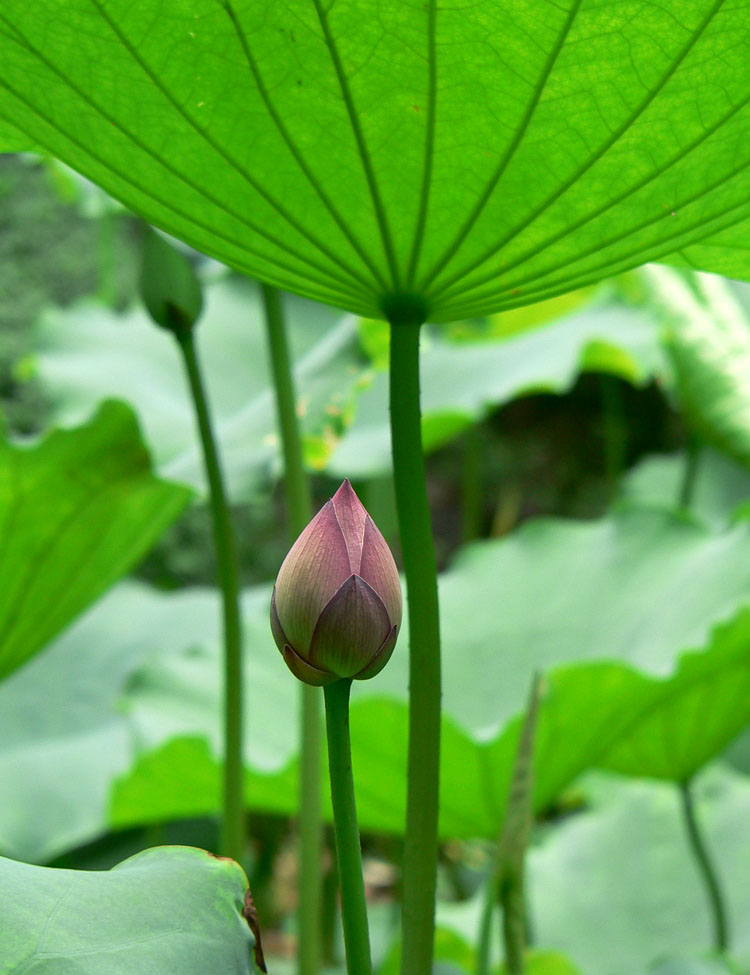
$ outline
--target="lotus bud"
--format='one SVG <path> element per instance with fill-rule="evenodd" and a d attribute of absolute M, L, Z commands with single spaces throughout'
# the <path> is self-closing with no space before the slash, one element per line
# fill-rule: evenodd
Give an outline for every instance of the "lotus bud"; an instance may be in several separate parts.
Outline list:
<path fill-rule="evenodd" d="M 399 575 L 390 549 L 346 479 L 341 486 L 303 531 L 289 552 L 279 571 L 271 602 L 271 627 L 275 641 L 292 673 L 306 684 L 322 686 L 342 678 L 367 679 L 379 673 L 392 655 L 401 621 L 402 603 Z"/>

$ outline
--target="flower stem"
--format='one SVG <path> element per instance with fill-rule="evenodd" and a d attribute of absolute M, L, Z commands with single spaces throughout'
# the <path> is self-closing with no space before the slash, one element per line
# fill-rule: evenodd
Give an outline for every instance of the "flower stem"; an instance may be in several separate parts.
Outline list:
<path fill-rule="evenodd" d="M 391 320 L 390 406 L 394 479 L 403 559 L 406 579 L 410 640 L 410 690 L 407 810 L 402 892 L 402 975 L 429 975 L 432 969 L 438 830 L 441 687 L 437 581 L 436 566 L 422 452 L 419 395 L 419 347 L 420 321 Z"/>
<path fill-rule="evenodd" d="M 243 726 L 242 671 L 242 637 L 239 598 L 239 570 L 230 512 L 207 397 L 191 328 L 175 331 L 187 374 L 199 431 L 208 483 L 219 581 L 222 597 L 224 640 L 224 760 L 223 803 L 220 847 L 222 854 L 241 862 L 244 854 L 244 775 L 242 755 Z"/>
<path fill-rule="evenodd" d="M 728 923 L 724 900 L 715 866 L 712 861 L 695 812 L 691 781 L 687 780 L 679 785 L 682 804 L 682 810 L 689 844 L 704 884 L 713 920 L 713 947 L 719 952 L 727 952 L 729 945 Z"/>
<path fill-rule="evenodd" d="M 321 737 L 321 713 L 320 692 L 318 688 L 302 684 L 300 690 L 301 721 L 300 725 L 299 884 L 299 915 L 298 975 L 318 975 L 321 955 L 321 923 L 320 912 L 321 890 L 320 870 L 321 858 L 320 771 Z M 280 295 L 276 289 L 261 284 L 284 463 L 284 484 L 291 542 L 295 540 L 310 520 L 312 508 L 308 479 L 304 468 L 302 447 L 295 406 L 296 401 L 291 363 Z"/>
<path fill-rule="evenodd" d="M 525 969 L 524 956 L 527 940 L 527 915 L 524 888 L 525 857 L 533 820 L 534 757 L 536 728 L 542 690 L 542 677 L 536 672 L 533 677 L 527 706 L 519 737 L 503 820 L 494 860 L 485 890 L 485 901 L 481 920 L 477 954 L 477 975 L 489 975 L 491 964 L 490 940 L 494 910 L 499 898 L 502 910 L 502 946 L 508 975 L 523 975 Z"/>
<path fill-rule="evenodd" d="M 686 451 L 685 464 L 679 490 L 678 504 L 681 508 L 690 509 L 693 503 L 696 483 L 699 470 L 701 454 L 701 446 L 695 438 L 691 438 L 687 445 Z"/>
<path fill-rule="evenodd" d="M 324 687 L 330 777 L 339 878 L 340 882 L 342 915 L 348 975 L 372 975 L 366 903 L 352 769 L 349 724 L 349 698 L 352 679 L 341 679 Z"/>

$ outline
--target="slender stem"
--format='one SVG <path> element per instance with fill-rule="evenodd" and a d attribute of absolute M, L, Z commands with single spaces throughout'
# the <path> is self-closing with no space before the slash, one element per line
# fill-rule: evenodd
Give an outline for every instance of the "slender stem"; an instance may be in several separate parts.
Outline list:
<path fill-rule="evenodd" d="M 204 463 L 209 484 L 209 496 L 222 602 L 224 637 L 224 753 L 223 810 L 220 846 L 223 854 L 241 862 L 244 852 L 244 778 L 242 754 L 243 727 L 242 670 L 242 637 L 239 598 L 239 569 L 229 507 L 207 397 L 191 329 L 186 328 L 175 332 L 187 373 L 202 445 Z"/>
<path fill-rule="evenodd" d="M 294 387 L 291 361 L 280 294 L 276 289 L 266 285 L 261 285 L 265 314 L 282 447 L 284 462 L 284 478 L 290 530 L 295 538 L 306 526 L 312 514 L 311 499 L 308 480 L 304 467 L 302 445 L 296 411 L 296 397 Z"/>
<path fill-rule="evenodd" d="M 410 691 L 407 808 L 402 893 L 403 942 L 402 975 L 429 975 L 432 969 L 436 875 L 437 868 L 441 691 L 438 604 L 436 566 L 422 452 L 419 395 L 419 321 L 392 321 L 391 336 L 390 404 L 394 479 L 408 602 L 410 642 Z"/>
<path fill-rule="evenodd" d="M 491 963 L 491 949 L 493 922 L 498 898 L 497 877 L 499 866 L 499 849 L 497 849 L 493 858 L 488 882 L 485 886 L 483 903 L 478 936 L 477 953 L 477 964 L 476 969 L 477 975 L 490 975 Z"/>
<path fill-rule="evenodd" d="M 298 923 L 299 927 L 298 975 L 318 975 L 321 954 L 321 824 L 320 801 L 321 708 L 319 688 L 302 684 L 300 692 L 301 718 L 300 722 L 299 889 Z M 262 284 L 262 289 L 284 464 L 284 482 L 291 541 L 295 539 L 309 522 L 312 512 L 309 484 L 304 467 L 302 446 L 295 406 L 296 402 L 290 357 L 280 295 L 276 289 Z"/>
<path fill-rule="evenodd" d="M 713 920 L 713 947 L 720 952 L 727 952 L 729 945 L 729 939 L 727 915 L 717 872 L 710 855 L 695 812 L 693 795 L 690 779 L 679 784 L 684 820 L 689 843 L 704 884 Z"/>
<path fill-rule="evenodd" d="M 625 436 L 626 424 L 622 390 L 619 380 L 611 375 L 601 375 L 600 382 L 602 405 L 604 463 L 607 480 L 611 491 L 615 490 L 619 478 L 625 466 L 626 446 Z"/>
<path fill-rule="evenodd" d="M 533 677 L 527 706 L 518 742 L 513 770 L 509 787 L 504 819 L 500 832 L 495 856 L 485 890 L 485 902 L 480 928 L 477 971 L 478 975 L 490 975 L 490 939 L 495 903 L 499 899 L 503 915 L 502 945 L 507 972 L 511 975 L 524 975 L 524 955 L 527 943 L 527 915 L 524 890 L 524 867 L 526 851 L 533 820 L 534 758 L 536 728 L 542 689 L 542 678 L 538 672 Z"/>
<path fill-rule="evenodd" d="M 523 893 L 523 873 L 507 874 L 501 886 L 500 897 L 503 915 L 503 943 L 505 954 L 505 962 L 508 975 L 523 975 L 525 968 L 524 956 L 526 935 L 525 928 L 525 901 Z"/>
<path fill-rule="evenodd" d="M 348 975 L 372 975 L 371 959 L 360 841 L 357 819 L 351 758 L 349 723 L 349 699 L 352 679 L 341 679 L 324 687 L 330 777 L 341 902 Z"/>
<path fill-rule="evenodd" d="M 692 437 L 688 443 L 683 475 L 680 483 L 678 503 L 680 507 L 687 509 L 691 508 L 694 497 L 696 482 L 700 464 L 701 445 Z"/>
<path fill-rule="evenodd" d="M 484 893 L 484 901 L 480 923 L 477 953 L 477 975 L 490 975 L 491 965 L 491 943 L 495 908 L 499 900 L 502 911 L 502 947 L 507 975 L 523 975 L 525 968 L 524 954 L 527 941 L 526 930 L 526 909 L 524 889 L 523 864 L 508 865 L 500 850 L 498 849 Z"/>
<path fill-rule="evenodd" d="M 713 920 L 713 944 L 716 950 L 723 952 L 727 950 L 729 942 L 727 916 L 717 873 L 708 850 L 707 844 L 702 836 L 699 823 L 695 811 L 691 780 L 687 779 L 679 785 L 683 815 L 689 843 L 700 875 L 703 881 Z M 696 479 L 699 467 L 701 449 L 699 443 L 692 437 L 687 445 L 687 455 L 679 492 L 679 506 L 689 509 L 693 501 Z"/>
<path fill-rule="evenodd" d="M 482 483 L 482 440 L 479 428 L 475 423 L 464 433 L 463 444 L 461 486 L 461 498 L 462 542 L 467 543 L 479 538 L 481 521 Z"/>

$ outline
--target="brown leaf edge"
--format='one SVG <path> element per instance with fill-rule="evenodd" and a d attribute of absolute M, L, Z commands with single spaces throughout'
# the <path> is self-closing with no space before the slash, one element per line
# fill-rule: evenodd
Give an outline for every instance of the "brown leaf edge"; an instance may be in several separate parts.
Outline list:
<path fill-rule="evenodd" d="M 255 962 L 257 966 L 262 972 L 267 973 L 262 947 L 259 921 L 257 912 L 250 889 L 248 888 L 245 894 L 242 914 L 249 926 L 255 940 L 254 949 Z"/>

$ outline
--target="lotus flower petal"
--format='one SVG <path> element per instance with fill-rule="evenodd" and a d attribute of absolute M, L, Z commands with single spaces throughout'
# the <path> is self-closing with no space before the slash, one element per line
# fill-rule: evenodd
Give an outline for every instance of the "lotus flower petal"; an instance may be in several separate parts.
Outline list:
<path fill-rule="evenodd" d="M 391 656 L 397 640 L 398 632 L 398 626 L 394 625 L 383 644 L 372 661 L 354 676 L 357 680 L 369 679 L 377 675 L 385 666 L 388 662 Z"/>
<path fill-rule="evenodd" d="M 309 685 L 316 686 L 323 686 L 339 679 L 337 675 L 329 672 L 318 670 L 297 654 L 290 646 L 286 645 L 282 650 L 282 655 L 286 664 L 294 675 L 300 680 Z"/>
<path fill-rule="evenodd" d="M 360 574 L 360 564 L 366 522 L 369 518 L 365 509 L 353 489 L 348 479 L 345 479 L 331 500 L 347 546 L 349 557 L 351 574 Z"/>
<path fill-rule="evenodd" d="M 402 595 L 398 571 L 390 549 L 371 518 L 367 514 L 364 530 L 362 552 L 359 573 L 378 594 L 386 607 L 391 624 L 399 626 L 402 618 Z"/>
<path fill-rule="evenodd" d="M 333 503 L 329 501 L 303 531 L 288 554 L 279 572 L 275 589 L 275 600 L 279 623 L 290 645 L 299 653 L 306 654 L 320 614 L 351 573 L 347 546 L 336 515 Z"/>
<path fill-rule="evenodd" d="M 366 581 L 355 575 L 350 577 L 333 597 L 320 616 L 312 638 L 308 659 L 316 668 L 333 672 L 342 677 L 352 677 L 369 664 L 376 655 L 390 633 L 391 623 L 382 600 Z"/>

